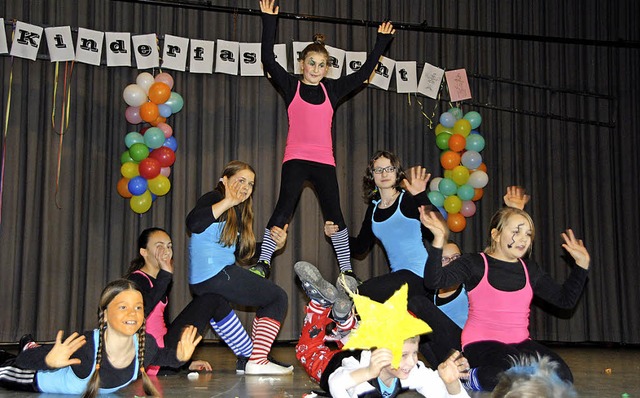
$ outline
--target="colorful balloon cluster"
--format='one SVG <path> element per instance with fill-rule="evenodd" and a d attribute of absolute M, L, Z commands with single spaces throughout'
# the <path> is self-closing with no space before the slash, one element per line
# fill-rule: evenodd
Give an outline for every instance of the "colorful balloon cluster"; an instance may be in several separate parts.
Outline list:
<path fill-rule="evenodd" d="M 478 112 L 472 111 L 464 114 L 460 108 L 452 108 L 440 116 L 440 122 L 435 129 L 436 139 L 436 144 L 442 151 L 440 158 L 440 163 L 445 170 L 444 177 L 435 177 L 430 183 L 428 196 L 431 202 L 435 206 L 446 216 L 448 225 L 451 231 L 460 233 L 466 226 L 466 218 L 470 217 L 476 213 L 476 206 L 475 202 L 483 196 L 483 189 L 488 183 L 487 169 L 480 153 L 485 148 L 485 140 L 477 130 L 483 119 Z"/>
<path fill-rule="evenodd" d="M 149 123 L 139 131 L 129 132 L 125 137 L 125 144 L 128 148 L 120 157 L 122 179 L 118 180 L 117 191 L 123 198 L 130 198 L 130 208 L 139 215 L 148 211 L 156 197 L 166 195 L 171 187 L 169 176 L 176 157 L 177 142 L 174 136 L 172 127 L 166 123 L 167 118 L 181 110 L 183 106 L 183 98 L 177 93 L 172 91 L 174 80 L 168 73 L 161 73 L 154 77 L 150 73 L 145 72 L 138 74 L 135 84 L 128 85 L 123 92 L 123 98 L 128 106 L 125 112 L 125 118 L 130 124 L 137 125 L 144 122 Z"/>

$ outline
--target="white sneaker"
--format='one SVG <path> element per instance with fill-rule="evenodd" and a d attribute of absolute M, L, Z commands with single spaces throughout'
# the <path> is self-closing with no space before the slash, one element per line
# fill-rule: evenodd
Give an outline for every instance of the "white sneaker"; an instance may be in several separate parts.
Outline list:
<path fill-rule="evenodd" d="M 259 364 L 253 361 L 248 361 L 245 368 L 245 375 L 283 375 L 292 374 L 294 368 L 293 366 L 285 367 L 276 364 L 272 362 L 268 362 L 267 364 Z"/>

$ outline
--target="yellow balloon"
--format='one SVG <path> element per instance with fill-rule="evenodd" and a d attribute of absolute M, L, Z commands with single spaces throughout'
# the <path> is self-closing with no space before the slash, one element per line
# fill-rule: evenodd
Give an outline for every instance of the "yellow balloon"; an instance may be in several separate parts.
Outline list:
<path fill-rule="evenodd" d="M 150 208 L 153 202 L 151 194 L 147 189 L 142 195 L 132 196 L 130 200 L 130 206 L 133 211 L 140 214 L 147 212 Z"/>
<path fill-rule="evenodd" d="M 434 132 L 436 136 L 443 132 L 445 132 L 449 134 L 453 134 L 452 133 L 451 129 L 446 128 L 444 125 L 440 124 L 439 123 L 436 127 Z"/>
<path fill-rule="evenodd" d="M 458 166 L 456 166 L 452 171 L 451 175 L 451 179 L 459 186 L 464 185 L 469 179 L 470 173 L 468 168 L 462 165 Z"/>
<path fill-rule="evenodd" d="M 467 137 L 470 133 L 471 129 L 471 124 L 468 120 L 464 119 L 459 119 L 461 120 L 456 121 L 453 128 L 453 133 L 455 134 L 456 133 L 462 135 L 463 137 Z"/>
<path fill-rule="evenodd" d="M 462 206 L 462 202 L 460 198 L 456 195 L 452 195 L 445 198 L 444 205 L 445 210 L 450 214 L 455 214 L 459 212 Z"/>
<path fill-rule="evenodd" d="M 445 170 L 444 173 L 444 178 L 447 178 L 452 180 L 453 174 L 453 170 Z"/>
<path fill-rule="evenodd" d="M 171 188 L 171 184 L 169 179 L 161 174 L 156 177 L 148 181 L 148 189 L 154 194 L 158 196 L 163 196 L 167 194 Z"/>
<path fill-rule="evenodd" d="M 121 165 L 121 172 L 122 176 L 128 179 L 130 179 L 139 175 L 138 166 L 138 164 L 133 162 L 126 162 Z"/>

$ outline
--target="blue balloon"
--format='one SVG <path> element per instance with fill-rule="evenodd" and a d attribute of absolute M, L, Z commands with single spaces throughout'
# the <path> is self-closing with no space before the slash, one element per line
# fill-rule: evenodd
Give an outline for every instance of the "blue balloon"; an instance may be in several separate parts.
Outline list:
<path fill-rule="evenodd" d="M 471 170 L 477 169 L 481 165 L 482 161 L 482 156 L 478 152 L 470 150 L 464 153 L 461 158 L 461 163 L 466 167 Z"/>
<path fill-rule="evenodd" d="M 439 120 L 442 125 L 447 128 L 453 128 L 456 121 L 456 120 L 455 116 L 451 113 L 450 112 L 446 112 L 442 114 L 441 115 Z"/>
<path fill-rule="evenodd" d="M 158 107 L 159 115 L 166 118 L 171 116 L 173 112 L 170 106 L 166 104 L 159 104 Z"/>
<path fill-rule="evenodd" d="M 442 207 L 437 207 L 438 210 L 441 214 L 446 221 L 448 217 L 448 212 Z"/>
<path fill-rule="evenodd" d="M 167 147 L 174 151 L 174 152 L 177 150 L 178 146 L 177 141 L 174 136 L 169 136 L 171 137 L 166 138 L 164 143 L 163 146 Z"/>
<path fill-rule="evenodd" d="M 144 177 L 138 176 L 131 178 L 129 182 L 128 183 L 128 187 L 129 191 L 132 195 L 137 196 L 142 195 L 147 189 L 148 185 L 147 181 Z"/>
<path fill-rule="evenodd" d="M 125 143 L 128 148 L 130 148 L 133 144 L 140 143 L 144 143 L 144 138 L 140 133 L 136 132 L 129 132 L 125 137 Z"/>

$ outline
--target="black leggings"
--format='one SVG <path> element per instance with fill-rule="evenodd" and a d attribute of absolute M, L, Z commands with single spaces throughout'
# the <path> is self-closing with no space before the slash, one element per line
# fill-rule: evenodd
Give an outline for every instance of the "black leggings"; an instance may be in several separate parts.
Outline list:
<path fill-rule="evenodd" d="M 210 319 L 217 321 L 224 319 L 232 310 L 225 298 L 217 294 L 206 294 L 199 296 L 194 296 L 192 300 L 171 323 L 164 338 L 164 342 L 166 347 L 176 348 L 185 327 L 189 325 L 193 325 L 197 328 L 200 335 L 204 336 L 210 325 Z"/>
<path fill-rule="evenodd" d="M 282 227 L 289 222 L 295 210 L 306 181 L 312 184 L 318 197 L 320 206 L 325 220 L 333 221 L 342 231 L 346 226 L 340 206 L 339 190 L 335 166 L 315 162 L 300 160 L 289 160 L 282 164 L 280 191 L 276 206 L 266 228 L 269 229 L 274 226 Z"/>
<path fill-rule="evenodd" d="M 424 296 L 426 292 L 424 285 L 423 278 L 406 269 L 397 271 L 371 278 L 363 282 L 358 288 L 358 293 L 379 302 L 384 302 L 388 299 L 404 284 L 408 284 L 408 298 L 416 296 Z"/>
<path fill-rule="evenodd" d="M 477 369 L 477 378 L 483 390 L 492 391 L 498 383 L 500 373 L 511 367 L 510 357 L 519 357 L 520 355 L 533 356 L 540 355 L 549 357 L 554 361 L 558 363 L 557 374 L 563 381 L 573 382 L 573 376 L 568 366 L 560 356 L 548 348 L 532 340 L 525 340 L 524 342 L 513 344 L 506 344 L 495 341 L 484 341 L 467 344 L 464 348 L 464 355 L 468 359 L 470 366 Z"/>
<path fill-rule="evenodd" d="M 222 296 L 227 302 L 250 307 L 257 307 L 256 316 L 270 318 L 282 323 L 285 317 L 288 306 L 288 297 L 286 292 L 280 287 L 269 280 L 259 276 L 237 265 L 228 265 L 214 277 L 197 284 L 190 285 L 192 293 L 196 296 L 201 296 L 213 293 Z"/>
<path fill-rule="evenodd" d="M 424 357 L 434 370 L 439 364 L 447 359 L 450 354 L 451 349 L 461 350 L 461 328 L 455 323 L 430 300 L 425 294 L 421 296 L 415 296 L 410 298 L 408 308 L 413 314 L 427 323 L 432 328 L 432 332 L 426 335 L 422 336 L 419 348 Z"/>

